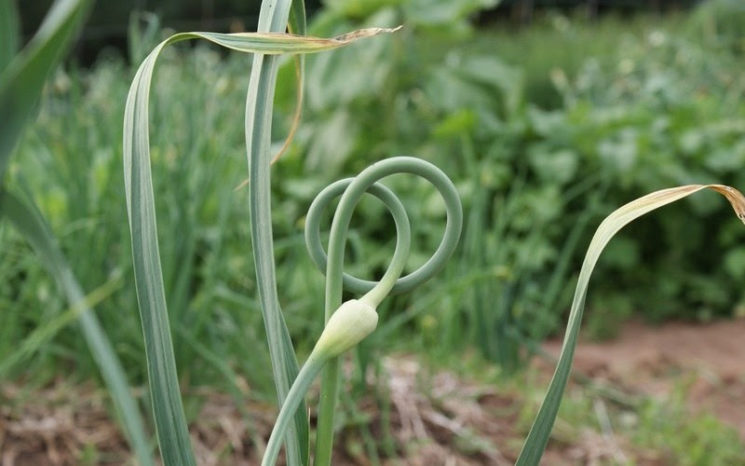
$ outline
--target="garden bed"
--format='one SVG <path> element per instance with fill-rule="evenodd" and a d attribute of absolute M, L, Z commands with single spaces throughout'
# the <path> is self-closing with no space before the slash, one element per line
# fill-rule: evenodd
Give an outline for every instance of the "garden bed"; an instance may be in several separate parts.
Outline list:
<path fill-rule="evenodd" d="M 741 443 L 745 438 L 745 411 L 737 409 L 745 400 L 745 348 L 740 343 L 745 330 L 745 320 L 735 320 L 703 325 L 672 323 L 653 328 L 634 322 L 625 326 L 616 340 L 599 343 L 581 343 L 577 350 L 575 370 L 591 377 L 592 383 L 573 384 L 544 459 L 544 465 L 617 464 L 658 465 L 679 464 L 682 452 L 629 434 L 655 429 L 645 411 L 650 405 L 671 414 L 660 429 L 661 436 L 677 422 L 689 422 L 690 436 L 714 423 L 719 437 L 696 439 L 710 446 L 738 438 L 725 425 L 737 429 Z M 372 386 L 382 387 L 377 393 L 362 397 L 344 419 L 346 427 L 336 442 L 337 465 L 374 465 L 369 449 L 374 443 L 380 464 L 434 465 L 506 465 L 514 463 L 536 402 L 552 368 L 543 360 L 536 360 L 531 369 L 502 386 L 482 380 L 468 380 L 452 371 L 427 369 L 414 355 L 396 356 L 385 359 L 385 381 L 368 380 Z M 32 389 L 6 384 L 3 388 L 0 415 L 0 463 L 7 466 L 95 464 L 130 464 L 126 444 L 108 415 L 105 393 L 89 384 L 73 384 L 61 380 L 52 387 Z M 275 412 L 272 405 L 259 401 L 248 402 L 242 414 L 231 396 L 209 390 L 192 389 L 190 400 L 200 400 L 186 410 L 197 414 L 190 430 L 200 465 L 255 465 L 270 431 Z M 615 388 L 628 399 L 643 403 L 632 406 L 590 387 L 596 383 Z M 556 354 L 560 343 L 554 340 L 543 347 Z M 683 393 L 683 406 L 676 405 L 676 393 Z M 244 413 L 252 420 L 246 424 Z"/>

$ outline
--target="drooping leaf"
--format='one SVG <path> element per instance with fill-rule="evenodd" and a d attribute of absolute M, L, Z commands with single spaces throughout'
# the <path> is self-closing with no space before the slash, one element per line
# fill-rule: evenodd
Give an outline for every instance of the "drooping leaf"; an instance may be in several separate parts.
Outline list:
<path fill-rule="evenodd" d="M 580 273 L 573 300 L 559 360 L 544 400 L 524 444 L 516 466 L 537 466 L 545 449 L 553 426 L 570 373 L 574 353 L 577 343 L 585 301 L 591 275 L 602 251 L 615 234 L 629 223 L 647 213 L 707 188 L 722 194 L 730 203 L 739 219 L 745 223 L 745 198 L 740 191 L 728 186 L 720 185 L 688 185 L 657 191 L 637 199 L 619 208 L 603 220 L 592 239 L 587 251 Z"/>
<path fill-rule="evenodd" d="M 163 48 L 179 41 L 201 38 L 233 50 L 256 54 L 252 74 L 263 68 L 262 61 L 277 62 L 271 55 L 310 53 L 337 48 L 363 38 L 394 30 L 376 28 L 357 31 L 330 39 L 307 37 L 270 32 L 226 34 L 195 32 L 175 34 L 157 46 L 139 67 L 127 97 L 124 120 L 124 172 L 127 206 L 132 242 L 135 279 L 146 350 L 153 408 L 161 454 L 166 464 L 195 465 L 181 400 L 161 270 L 150 159 L 148 122 L 148 99 L 156 61 Z M 268 194 L 269 174 L 249 169 L 252 183 L 252 199 L 267 203 L 259 207 L 251 202 L 252 222 L 268 240 L 254 240 L 257 268 L 262 299 L 273 293 L 276 303 L 276 284 L 274 279 L 271 237 L 271 229 L 265 230 L 272 220 L 262 221 L 264 211 L 269 216 Z M 297 371 L 297 365 L 287 329 L 278 306 L 266 311 L 267 303 L 263 300 L 271 356 L 280 395 L 283 400 L 280 383 L 288 389 Z M 249 87 L 248 104 L 260 106 L 262 111 L 247 119 L 247 131 L 259 136 L 247 142 L 249 154 L 263 154 L 269 147 L 269 127 L 274 83 L 262 80 L 268 88 Z M 307 415 L 304 410 L 299 410 L 306 431 L 305 437 L 305 453 L 298 453 L 297 458 L 307 457 Z M 266 165 L 267 173 L 270 160 L 251 155 L 248 164 Z M 285 13 L 282 29 L 288 21 Z M 270 271 L 264 268 L 270 260 Z M 254 176 L 259 176 L 260 181 L 254 182 Z"/>

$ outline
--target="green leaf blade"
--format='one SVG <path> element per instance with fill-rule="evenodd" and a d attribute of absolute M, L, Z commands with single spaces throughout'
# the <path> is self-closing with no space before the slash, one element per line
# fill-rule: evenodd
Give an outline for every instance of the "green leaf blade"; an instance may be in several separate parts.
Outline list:
<path fill-rule="evenodd" d="M 158 242 L 149 148 L 148 119 L 148 103 L 150 84 L 158 55 L 169 41 L 165 41 L 153 50 L 137 71 L 126 102 L 124 125 L 124 170 L 126 199 L 131 235 L 135 281 L 144 339 L 152 403 L 159 447 L 165 465 L 196 465 L 189 436 L 180 392 L 164 290 Z"/>
<path fill-rule="evenodd" d="M 10 60 L 0 76 L 0 157 L 0 180 L 6 171 L 10 156 L 28 120 L 32 116 L 47 77 L 57 64 L 79 29 L 92 2 L 88 0 L 57 0 L 29 45 L 18 55 Z M 4 8 L 12 8 L 6 0 L 2 0 Z M 12 18 L 6 20 L 12 25 Z M 12 34 L 12 30 L 3 34 Z"/>
<path fill-rule="evenodd" d="M 283 405 L 287 399 L 293 382 L 300 373 L 293 345 L 279 304 L 275 270 L 271 213 L 271 134 L 272 110 L 278 65 L 277 57 L 255 54 L 253 59 L 246 101 L 245 135 L 246 139 L 249 183 L 249 205 L 251 217 L 251 235 L 257 284 L 279 406 Z M 300 400 L 299 406 L 287 431 L 285 442 L 287 464 L 291 466 L 306 466 L 309 461 L 309 423 L 304 400 Z M 275 2 L 262 2 L 258 27 L 258 33 L 284 31 L 290 14 L 291 2 L 287 0 Z"/>
<path fill-rule="evenodd" d="M 718 185 L 686 185 L 657 191 L 632 201 L 616 210 L 603 220 L 593 236 L 582 265 L 571 308 L 566 331 L 558 363 L 543 402 L 536 417 L 515 466 L 537 466 L 547 445 L 552 428 L 556 418 L 564 391 L 570 374 L 574 352 L 577 344 L 586 297 L 592 272 L 603 250 L 617 232 L 634 220 L 656 209 L 689 196 L 704 189 L 711 189 L 723 195 L 731 204 L 737 216 L 745 223 L 745 197 L 737 190 L 728 186 Z"/>
<path fill-rule="evenodd" d="M 110 342 L 93 311 L 87 303 L 80 287 L 41 214 L 35 206 L 21 200 L 7 192 L 0 191 L 0 215 L 5 215 L 24 236 L 35 250 L 45 266 L 67 296 L 68 301 L 74 310 L 71 316 L 78 317 L 84 336 L 113 400 L 116 412 L 123 425 L 125 435 L 133 449 L 138 462 L 143 466 L 153 465 L 151 453 L 144 427 L 137 405 L 130 392 L 124 371 Z"/>
<path fill-rule="evenodd" d="M 269 194 L 269 136 L 272 104 L 278 54 L 289 53 L 311 53 L 347 45 L 359 39 L 390 31 L 382 29 L 370 29 L 353 32 L 333 39 L 322 39 L 267 32 L 228 34 L 193 32 L 175 34 L 160 44 L 149 54 L 136 73 L 128 95 L 125 109 L 123 151 L 125 190 L 132 245 L 135 280 L 145 343 L 156 427 L 161 453 L 166 464 L 193 465 L 194 461 L 180 394 L 161 268 L 149 146 L 148 105 L 151 84 L 158 55 L 168 45 L 191 39 L 203 39 L 233 50 L 256 54 L 252 71 L 260 76 L 251 82 L 261 82 L 261 89 L 249 87 L 247 111 L 257 123 L 250 125 L 252 138 L 248 142 L 248 154 L 264 154 L 249 157 L 249 164 L 256 163 L 249 171 L 253 175 L 250 192 L 253 222 L 271 225 Z M 272 250 L 271 230 L 255 233 L 254 244 L 262 303 L 272 309 L 265 316 L 271 356 L 282 402 L 297 373 L 297 363 L 287 328 L 278 305 Z M 296 427 L 305 441 L 295 442 L 297 452 L 291 447 L 288 454 L 290 464 L 307 464 L 308 414 L 302 408 L 298 413 Z"/>

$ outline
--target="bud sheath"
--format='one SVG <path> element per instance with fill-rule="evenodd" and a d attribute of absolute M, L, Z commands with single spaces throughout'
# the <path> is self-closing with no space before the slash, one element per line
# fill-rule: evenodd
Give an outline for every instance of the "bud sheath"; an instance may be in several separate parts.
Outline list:
<path fill-rule="evenodd" d="M 345 302 L 333 313 L 319 339 L 313 352 L 317 356 L 321 356 L 329 358 L 337 356 L 355 346 L 376 328 L 378 320 L 378 315 L 374 307 L 360 300 L 353 299 Z"/>

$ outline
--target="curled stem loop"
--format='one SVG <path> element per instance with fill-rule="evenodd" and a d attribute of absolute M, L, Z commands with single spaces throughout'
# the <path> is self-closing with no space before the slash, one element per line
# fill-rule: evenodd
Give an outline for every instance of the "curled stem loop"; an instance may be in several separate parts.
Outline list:
<path fill-rule="evenodd" d="M 440 193 L 445 203 L 447 214 L 446 228 L 438 248 L 428 261 L 415 271 L 401 278 L 397 278 L 389 292 L 397 294 L 409 292 L 430 278 L 441 269 L 456 247 L 462 227 L 462 208 L 456 188 L 448 177 L 438 168 L 430 163 L 414 157 L 399 156 L 387 159 L 374 164 L 355 177 L 338 181 L 330 185 L 318 194 L 307 213 L 305 235 L 307 249 L 313 261 L 320 270 L 326 272 L 329 281 L 334 281 L 328 272 L 329 265 L 327 255 L 323 248 L 320 235 L 320 225 L 321 215 L 333 199 L 343 193 L 335 214 L 332 226 L 332 237 L 329 242 L 331 248 L 340 249 L 342 258 L 347 229 L 353 211 L 362 195 L 367 191 L 382 200 L 394 217 L 398 231 L 396 252 L 387 271 L 395 271 L 398 267 L 402 267 L 407 258 L 410 240 L 405 246 L 405 250 L 399 250 L 402 239 L 410 238 L 410 229 L 403 230 L 403 219 L 400 226 L 397 215 L 406 216 L 405 211 L 401 215 L 398 211 L 403 209 L 397 197 L 387 188 L 377 183 L 381 179 L 396 173 L 407 173 L 421 176 L 430 182 Z M 369 293 L 377 286 L 383 286 L 386 277 L 377 282 L 358 278 L 346 273 L 342 273 L 344 288 L 355 293 Z M 335 226 L 339 234 L 333 235 Z"/>
<path fill-rule="evenodd" d="M 326 276 L 325 322 L 328 322 L 335 310 L 340 307 L 343 286 L 354 293 L 367 293 L 359 300 L 375 308 L 390 293 L 402 293 L 410 291 L 439 271 L 456 248 L 462 227 L 463 213 L 457 190 L 449 178 L 439 168 L 428 162 L 414 157 L 400 156 L 379 161 L 367 168 L 354 178 L 340 181 L 331 185 L 317 196 L 310 208 L 306 220 L 305 238 L 309 254 L 316 265 Z M 355 207 L 366 191 L 379 197 L 390 210 L 397 228 L 397 242 L 393 257 L 383 277 L 378 281 L 363 280 L 343 272 L 344 252 L 348 228 Z M 444 201 L 447 214 L 446 227 L 440 244 L 428 261 L 418 269 L 408 275 L 401 277 L 409 253 L 411 237 L 409 221 L 401 203 L 393 193 L 377 182 L 386 177 L 398 173 L 413 174 L 426 179 L 438 190 Z M 320 399 L 316 440 L 315 466 L 330 466 L 337 395 L 339 383 L 339 365 L 337 357 L 331 357 L 324 371 Z M 320 239 L 320 217 L 330 201 L 341 193 L 340 199 L 333 217 L 329 238 L 328 257 L 324 251 Z"/>
<path fill-rule="evenodd" d="M 314 349 L 298 375 L 281 409 L 262 461 L 263 466 L 273 465 L 277 458 L 283 437 L 293 416 L 312 381 L 325 366 L 321 392 L 316 439 L 315 466 L 330 465 L 333 442 L 334 415 L 339 381 L 338 355 L 355 345 L 373 331 L 377 324 L 376 308 L 389 293 L 401 293 L 409 291 L 430 278 L 442 268 L 455 249 L 462 229 L 463 213 L 457 190 L 449 178 L 438 168 L 430 163 L 417 158 L 401 156 L 387 159 L 374 164 L 355 177 L 337 181 L 321 191 L 312 203 L 306 218 L 305 240 L 310 256 L 316 265 L 326 276 L 325 328 Z M 355 208 L 364 193 L 372 194 L 383 202 L 393 217 L 397 232 L 396 247 L 390 264 L 380 281 L 365 280 L 343 273 L 344 250 L 350 221 Z M 430 259 L 417 270 L 401 278 L 411 245 L 411 229 L 409 220 L 402 202 L 391 190 L 377 181 L 397 173 L 406 173 L 420 176 L 427 180 L 438 190 L 444 201 L 447 214 L 446 225 L 442 240 Z M 331 201 L 341 196 L 332 220 L 328 256 L 323 248 L 320 235 L 320 219 Z M 365 294 L 359 299 L 341 303 L 343 286 L 354 293 Z"/>

